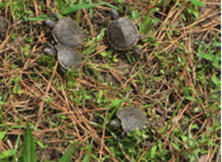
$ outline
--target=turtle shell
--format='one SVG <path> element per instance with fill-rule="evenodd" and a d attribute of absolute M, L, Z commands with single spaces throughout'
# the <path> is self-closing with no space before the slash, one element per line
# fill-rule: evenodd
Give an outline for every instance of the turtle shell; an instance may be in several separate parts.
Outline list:
<path fill-rule="evenodd" d="M 7 29 L 9 25 L 9 21 L 2 16 L 0 16 L 0 38 L 4 38 L 5 36 L 6 31 L 7 33 Z"/>
<path fill-rule="evenodd" d="M 83 41 L 83 32 L 79 25 L 76 22 L 69 18 L 64 17 L 60 19 L 59 19 L 55 26 L 54 25 L 53 32 L 53 36 L 56 41 L 61 44 L 64 45 L 71 47 L 74 47 L 72 48 L 79 46 Z"/>
<path fill-rule="evenodd" d="M 82 62 L 81 54 L 77 51 L 74 49 L 70 47 L 65 46 L 60 44 L 56 44 L 58 45 L 55 45 L 55 47 L 57 51 L 57 56 L 59 63 L 62 67 L 62 68 L 66 69 L 80 66 Z"/>
<path fill-rule="evenodd" d="M 146 116 L 140 111 L 136 108 L 132 107 L 125 107 L 127 108 L 123 108 L 118 111 L 117 112 L 116 114 L 119 119 L 120 119 L 123 130 L 127 133 L 133 131 L 131 130 L 137 129 L 135 128 L 141 129 L 146 125 L 147 121 Z"/>
<path fill-rule="evenodd" d="M 117 19 L 112 21 L 112 22 L 108 27 L 107 34 L 109 42 L 113 48 L 121 51 L 122 50 L 126 50 L 134 46 L 135 46 L 138 41 L 139 34 L 138 33 L 138 29 L 130 19 L 126 17 L 121 17 Z"/>

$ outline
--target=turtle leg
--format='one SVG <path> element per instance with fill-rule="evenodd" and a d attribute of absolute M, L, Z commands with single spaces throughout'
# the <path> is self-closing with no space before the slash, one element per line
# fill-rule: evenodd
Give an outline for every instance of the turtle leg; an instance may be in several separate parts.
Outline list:
<path fill-rule="evenodd" d="M 55 26 L 56 22 L 50 19 L 47 19 L 43 20 L 43 23 L 51 27 L 52 28 Z"/>
<path fill-rule="evenodd" d="M 138 48 L 136 46 L 132 48 L 134 49 L 133 50 L 136 54 L 140 56 L 141 54 L 142 56 L 142 51 Z"/>
<path fill-rule="evenodd" d="M 58 73 L 63 77 L 61 78 L 65 78 L 66 76 L 66 70 L 59 64 L 57 68 Z"/>
<path fill-rule="evenodd" d="M 120 135 L 120 140 L 122 141 L 126 135 L 126 134 L 123 130 Z"/>
<path fill-rule="evenodd" d="M 108 48 L 112 51 L 114 52 L 112 53 L 116 53 L 120 51 L 116 50 L 113 46 L 111 46 Z"/>

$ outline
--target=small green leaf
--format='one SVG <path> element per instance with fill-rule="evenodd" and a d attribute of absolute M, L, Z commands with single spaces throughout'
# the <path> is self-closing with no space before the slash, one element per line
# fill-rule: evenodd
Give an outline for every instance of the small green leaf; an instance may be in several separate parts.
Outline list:
<path fill-rule="evenodd" d="M 15 152 L 14 149 L 10 149 L 12 150 L 7 150 L 0 153 L 0 159 L 4 159 L 8 157 L 11 157 L 14 153 Z"/>
<path fill-rule="evenodd" d="M 153 26 L 151 20 L 151 18 L 149 14 L 147 14 L 144 18 L 143 26 L 141 26 L 141 33 L 146 32 L 148 32 L 152 30 Z"/>
<path fill-rule="evenodd" d="M 2 105 L 6 104 L 6 102 L 0 101 L 0 105 Z"/>
<path fill-rule="evenodd" d="M 214 42 L 213 41 L 212 46 L 217 47 L 221 47 L 221 43 L 219 42 Z"/>
<path fill-rule="evenodd" d="M 193 97 L 189 96 L 185 96 L 184 98 L 191 101 L 196 101 L 194 102 L 198 101 Z"/>
<path fill-rule="evenodd" d="M 42 142 L 38 141 L 36 141 L 37 145 L 41 147 L 42 148 L 46 148 L 48 146 L 45 146 Z"/>
<path fill-rule="evenodd" d="M 105 57 L 107 54 L 108 53 L 103 51 L 99 53 L 101 54 L 100 55 Z"/>
<path fill-rule="evenodd" d="M 6 133 L 7 133 L 7 130 L 5 131 L 0 132 L 0 141 L 4 138 Z"/>
<path fill-rule="evenodd" d="M 190 3 L 195 6 L 205 6 L 205 4 L 199 0 L 190 0 Z"/>
<path fill-rule="evenodd" d="M 214 60 L 212 64 L 215 68 L 220 69 L 221 67 L 221 66 L 218 60 Z"/>
<path fill-rule="evenodd" d="M 73 148 L 74 150 L 75 145 L 74 145 L 70 147 L 64 155 L 60 158 L 58 162 L 70 162 L 72 153 L 73 153 Z"/>
<path fill-rule="evenodd" d="M 197 124 L 194 124 L 190 127 L 193 129 L 198 129 L 199 128 Z"/>
<path fill-rule="evenodd" d="M 187 20 L 184 14 L 182 12 L 181 16 L 184 21 L 186 21 Z"/>
<path fill-rule="evenodd" d="M 113 100 L 111 104 L 110 103 L 110 108 L 117 107 L 124 101 L 121 99 L 116 99 L 118 100 Z"/>
<path fill-rule="evenodd" d="M 153 13 L 159 11 L 159 8 L 153 8 L 149 10 L 148 13 Z"/>
<path fill-rule="evenodd" d="M 86 154 L 83 159 L 82 162 L 90 162 L 90 159 L 88 155 Z"/>
<path fill-rule="evenodd" d="M 15 87 L 14 85 L 12 92 L 15 94 L 20 94 L 24 93 L 24 91 L 19 89 L 21 88 L 17 85 Z"/>
<path fill-rule="evenodd" d="M 221 52 L 217 52 L 215 56 L 214 57 L 212 64 L 213 66 L 219 69 L 221 68 L 221 63 L 220 65 L 221 59 Z"/>
<path fill-rule="evenodd" d="M 156 154 L 157 146 L 155 144 L 151 149 L 151 159 L 153 159 L 154 158 Z"/>
<path fill-rule="evenodd" d="M 51 97 L 49 97 L 45 99 L 45 102 L 48 104 L 52 103 L 51 102 Z"/>
<path fill-rule="evenodd" d="M 181 135 L 181 138 L 184 143 L 186 143 L 188 139 L 187 136 L 183 135 Z"/>
<path fill-rule="evenodd" d="M 36 162 L 36 148 L 34 139 L 29 126 L 29 123 L 27 122 L 25 135 L 24 136 L 24 147 L 23 158 L 23 162 Z"/>
<path fill-rule="evenodd" d="M 99 91 L 97 98 L 97 102 L 100 103 L 102 101 L 103 91 L 102 89 L 101 91 Z"/>
<path fill-rule="evenodd" d="M 214 82 L 215 85 L 220 86 L 221 82 L 220 83 L 220 79 L 213 75 L 211 78 L 212 82 Z"/>
<path fill-rule="evenodd" d="M 172 142 L 171 141 L 172 146 L 177 150 L 180 150 L 179 146 L 176 144 Z"/>
<path fill-rule="evenodd" d="M 193 15 L 197 18 L 199 17 L 199 12 L 197 11 L 192 11 Z"/>
<path fill-rule="evenodd" d="M 209 54 L 205 53 L 206 54 L 200 54 L 200 56 L 201 56 L 206 60 L 213 61 L 213 56 Z"/>

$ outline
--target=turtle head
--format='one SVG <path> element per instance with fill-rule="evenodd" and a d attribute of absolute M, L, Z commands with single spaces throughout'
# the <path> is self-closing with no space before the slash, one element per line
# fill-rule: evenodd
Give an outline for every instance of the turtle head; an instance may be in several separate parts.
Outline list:
<path fill-rule="evenodd" d="M 45 48 L 43 50 L 44 53 L 49 55 L 53 57 L 55 57 L 57 52 L 53 45 L 51 45 L 51 44 L 47 42 L 44 44 Z"/>
<path fill-rule="evenodd" d="M 49 19 L 45 19 L 44 21 L 43 19 L 43 23 L 47 25 L 52 28 L 55 26 L 56 22 L 53 20 Z"/>
<path fill-rule="evenodd" d="M 126 6 L 123 6 L 123 16 L 126 16 L 127 14 L 127 10 Z"/>
<path fill-rule="evenodd" d="M 108 125 L 109 125 L 109 127 L 113 130 L 119 130 L 121 127 L 121 122 L 118 118 L 114 118 L 116 119 L 111 120 Z"/>
<path fill-rule="evenodd" d="M 52 29 L 54 27 L 57 22 L 49 18 L 44 20 L 43 19 L 43 23 L 51 27 Z M 56 19 L 54 20 L 58 20 L 61 18 L 55 13 L 52 12 L 48 14 L 49 16 L 50 17 Z"/>
<path fill-rule="evenodd" d="M 119 18 L 119 14 L 117 10 L 117 9 L 112 8 L 112 10 L 110 12 L 111 17 L 114 21 L 115 20 Z"/>
<path fill-rule="evenodd" d="M 120 138 L 120 140 L 124 138 L 126 134 L 126 133 L 122 128 L 121 122 L 120 119 L 116 118 L 114 119 L 113 119 L 109 122 L 108 127 L 118 135 L 119 136 L 117 136 L 119 140 Z"/>

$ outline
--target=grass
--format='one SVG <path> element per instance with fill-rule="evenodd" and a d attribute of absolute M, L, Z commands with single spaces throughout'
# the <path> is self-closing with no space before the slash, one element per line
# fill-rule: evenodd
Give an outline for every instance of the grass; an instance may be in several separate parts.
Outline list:
<path fill-rule="evenodd" d="M 5 162 L 16 161 L 23 153 L 23 149 L 35 143 L 37 149 L 30 149 L 32 154 L 36 154 L 36 161 L 45 162 L 55 162 L 70 156 L 71 160 L 64 160 L 85 162 L 94 161 L 191 161 L 220 161 L 221 115 L 221 93 L 221 37 L 220 2 L 203 1 L 199 0 L 175 1 L 171 0 L 161 1 L 130 1 L 110 0 L 105 2 L 97 1 L 64 1 L 58 0 L 49 4 L 44 1 L 12 0 L 0 2 L 1 14 L 10 21 L 11 27 L 7 34 L 5 40 L 1 40 L 0 51 L 0 105 L 1 109 L 0 128 L 0 160 Z M 68 16 L 77 21 L 84 31 L 84 44 L 76 50 L 86 56 L 80 70 L 68 70 L 65 76 L 60 75 L 57 70 L 58 64 L 56 60 L 42 52 L 45 42 L 55 43 L 51 35 L 51 29 L 45 26 L 40 22 L 52 11 L 64 16 Z M 124 4 L 128 10 L 127 16 L 134 21 L 139 30 L 140 39 L 137 45 L 143 53 L 138 57 L 132 50 L 121 52 L 115 51 L 110 48 L 106 37 L 107 26 L 111 20 L 109 14 L 110 7 L 118 7 L 120 12 Z M 128 134 L 120 141 L 118 133 L 108 128 L 107 123 L 115 117 L 115 112 L 119 109 L 128 106 L 137 106 L 148 118 L 148 127 L 144 130 L 136 130 Z M 33 135 L 33 140 L 28 143 L 25 139 L 28 121 Z"/>

